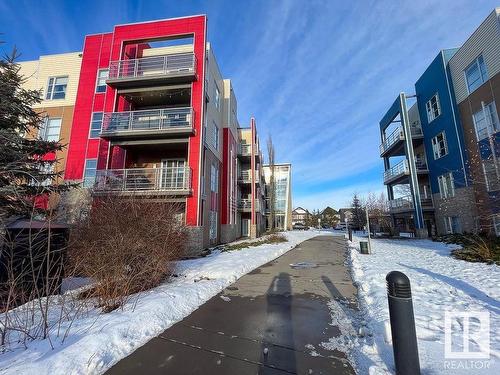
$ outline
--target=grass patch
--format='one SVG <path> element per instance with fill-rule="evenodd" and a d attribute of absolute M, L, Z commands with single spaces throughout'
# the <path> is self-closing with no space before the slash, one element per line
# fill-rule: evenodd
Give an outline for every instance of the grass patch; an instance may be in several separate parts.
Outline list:
<path fill-rule="evenodd" d="M 451 234 L 434 238 L 434 240 L 450 244 L 457 244 L 463 247 L 459 249 L 452 250 L 451 254 L 454 258 L 472 262 L 481 262 L 500 265 L 500 239 L 496 237 L 487 237 L 486 235 L 466 234 Z"/>
<path fill-rule="evenodd" d="M 288 242 L 287 238 L 282 234 L 272 234 L 259 240 L 253 241 L 245 241 L 237 243 L 232 245 L 228 245 L 224 246 L 222 250 L 223 252 L 239 250 L 246 248 L 268 244 L 274 244 L 279 243 Z"/>

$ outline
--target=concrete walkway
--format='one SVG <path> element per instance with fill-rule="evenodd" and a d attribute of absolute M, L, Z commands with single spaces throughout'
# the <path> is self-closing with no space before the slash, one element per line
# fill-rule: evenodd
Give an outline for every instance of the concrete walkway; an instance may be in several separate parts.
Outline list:
<path fill-rule="evenodd" d="M 230 375 L 263 374 L 273 375 L 284 374 L 355 374 L 344 353 L 322 349 L 320 344 L 340 334 L 339 327 L 331 325 L 330 311 L 327 304 L 331 299 L 343 300 L 349 308 L 356 308 L 356 291 L 344 263 L 346 247 L 343 237 L 319 236 L 302 243 L 279 258 L 256 269 L 207 302 L 185 319 L 171 327 L 110 369 L 107 374 L 226 374 Z M 306 261 L 303 268 L 293 268 L 289 265 Z M 315 346 L 315 355 L 311 355 L 311 345 Z"/>

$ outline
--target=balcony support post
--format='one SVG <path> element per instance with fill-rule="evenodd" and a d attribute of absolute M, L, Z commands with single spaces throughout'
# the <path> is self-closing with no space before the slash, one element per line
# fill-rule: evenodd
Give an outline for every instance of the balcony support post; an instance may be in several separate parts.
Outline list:
<path fill-rule="evenodd" d="M 405 93 L 400 93 L 399 99 L 400 109 L 400 116 L 403 128 L 405 143 L 406 162 L 410 173 L 410 189 L 411 187 L 414 206 L 414 222 L 417 233 L 420 236 L 423 231 L 424 227 L 423 211 L 422 209 L 418 181 L 418 177 L 413 146 L 410 121 L 408 113 Z"/>

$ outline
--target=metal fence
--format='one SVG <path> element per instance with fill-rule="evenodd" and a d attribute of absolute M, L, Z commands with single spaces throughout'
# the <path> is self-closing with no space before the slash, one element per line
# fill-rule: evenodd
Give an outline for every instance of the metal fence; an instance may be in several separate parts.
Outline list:
<path fill-rule="evenodd" d="M 184 53 L 182 54 L 172 54 L 159 56 L 155 56 L 132 59 L 113 61 L 110 63 L 109 74 L 109 79 L 131 78 L 167 75 L 177 75 L 184 72 L 189 73 L 196 73 L 196 56 L 192 53 Z"/>

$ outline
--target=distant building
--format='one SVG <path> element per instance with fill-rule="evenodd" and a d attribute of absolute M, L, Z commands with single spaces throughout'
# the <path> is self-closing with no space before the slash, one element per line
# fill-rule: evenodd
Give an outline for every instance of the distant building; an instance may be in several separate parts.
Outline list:
<path fill-rule="evenodd" d="M 274 164 L 275 205 L 274 227 L 281 230 L 290 230 L 292 227 L 292 213 L 291 180 L 291 163 Z M 271 166 L 264 164 L 263 169 L 266 186 L 266 206 L 267 228 L 270 228 L 269 202 L 270 196 L 271 170 Z"/>
<path fill-rule="evenodd" d="M 350 222 L 352 222 L 353 215 L 353 211 L 352 208 L 341 208 L 338 210 L 339 218 L 341 223 Z"/>
<path fill-rule="evenodd" d="M 308 222 L 310 218 L 310 214 L 308 210 L 301 207 L 296 207 L 292 212 L 292 225 L 299 223 L 304 225 Z"/>

